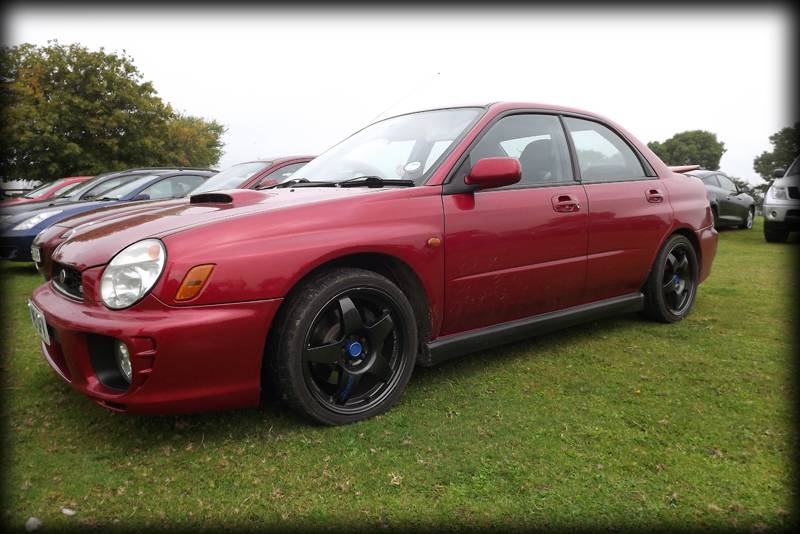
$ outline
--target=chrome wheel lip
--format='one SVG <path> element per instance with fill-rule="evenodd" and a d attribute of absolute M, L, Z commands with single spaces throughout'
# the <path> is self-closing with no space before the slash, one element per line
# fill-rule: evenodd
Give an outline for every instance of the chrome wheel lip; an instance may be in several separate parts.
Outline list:
<path fill-rule="evenodd" d="M 309 341 L 318 323 L 340 299 L 359 294 L 369 293 L 384 300 L 390 305 L 389 314 L 393 322 L 393 328 L 388 335 L 393 338 L 391 355 L 382 357 L 387 359 L 391 374 L 387 382 L 376 379 L 377 383 L 357 396 L 348 398 L 343 404 L 335 402 L 336 392 L 329 394 L 322 390 L 316 380 L 312 368 L 313 362 L 307 361 L 301 358 L 302 374 L 307 389 L 314 401 L 323 408 L 336 414 L 357 416 L 369 411 L 380 405 L 386 398 L 394 392 L 408 365 L 408 360 L 403 332 L 406 326 L 398 311 L 400 307 L 396 300 L 384 290 L 373 287 L 360 286 L 340 291 L 321 306 L 310 323 L 304 338 L 304 347 L 310 347 Z M 389 340 L 389 336 L 380 342 L 380 347 L 376 347 L 375 340 L 367 338 L 364 342 L 358 341 L 362 346 L 362 350 L 358 357 L 351 358 L 344 346 L 351 345 L 352 336 L 346 335 L 339 341 L 343 345 L 341 365 L 337 363 L 337 376 L 343 372 L 352 377 L 359 377 L 369 373 L 377 358 L 376 351 L 381 350 Z M 370 328 L 375 326 L 383 319 L 378 319 Z"/>

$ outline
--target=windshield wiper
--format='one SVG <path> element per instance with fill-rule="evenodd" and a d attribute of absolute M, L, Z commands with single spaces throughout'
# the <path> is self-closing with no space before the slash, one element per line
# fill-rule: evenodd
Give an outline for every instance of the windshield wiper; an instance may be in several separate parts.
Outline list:
<path fill-rule="evenodd" d="M 311 181 L 306 178 L 298 178 L 270 186 L 265 187 L 268 188 L 274 188 L 297 187 L 332 187 L 336 185 L 335 182 L 319 181 Z"/>
<path fill-rule="evenodd" d="M 405 179 L 385 179 L 379 176 L 360 176 L 335 183 L 337 187 L 358 187 L 362 186 L 373 187 L 382 187 L 387 185 L 412 187 L 416 185 L 413 180 Z"/>

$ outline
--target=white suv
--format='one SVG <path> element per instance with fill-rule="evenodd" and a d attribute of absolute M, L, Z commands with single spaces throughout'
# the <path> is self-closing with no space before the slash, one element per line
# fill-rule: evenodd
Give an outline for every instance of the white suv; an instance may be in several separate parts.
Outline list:
<path fill-rule="evenodd" d="M 800 157 L 796 157 L 787 171 L 776 169 L 775 174 L 776 178 L 766 193 L 763 206 L 765 220 L 764 231 L 766 242 L 785 242 L 790 232 L 795 231 L 800 231 Z"/>

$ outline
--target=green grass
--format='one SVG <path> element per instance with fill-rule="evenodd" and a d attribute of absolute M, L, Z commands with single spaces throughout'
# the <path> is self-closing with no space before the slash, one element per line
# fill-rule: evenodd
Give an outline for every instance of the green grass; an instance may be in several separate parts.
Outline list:
<path fill-rule="evenodd" d="M 382 417 L 338 429 L 311 426 L 279 404 L 232 412 L 158 418 L 109 413 L 73 391 L 54 374 L 40 355 L 25 305 L 25 299 L 41 281 L 29 265 L 3 265 L 5 325 L 2 370 L 4 523 L 20 529 L 31 515 L 42 519 L 42 530 L 87 526 L 276 528 L 445 528 L 698 527 L 755 529 L 787 527 L 794 520 L 791 457 L 797 446 L 792 409 L 793 299 L 797 292 L 796 245 L 766 244 L 760 225 L 750 231 L 723 231 L 711 276 L 700 289 L 693 313 L 678 325 L 661 325 L 631 316 L 600 321 L 525 342 L 455 360 L 437 368 L 417 370 L 401 403 Z M 77 511 L 72 518 L 60 513 L 63 506 Z"/>

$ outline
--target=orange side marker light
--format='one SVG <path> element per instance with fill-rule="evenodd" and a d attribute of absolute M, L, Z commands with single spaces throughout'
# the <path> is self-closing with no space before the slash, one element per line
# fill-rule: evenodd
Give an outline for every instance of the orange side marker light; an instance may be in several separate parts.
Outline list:
<path fill-rule="evenodd" d="M 214 267 L 212 264 L 194 266 L 185 276 L 175 296 L 175 301 L 182 301 L 189 300 L 197 296 L 204 286 Z"/>

